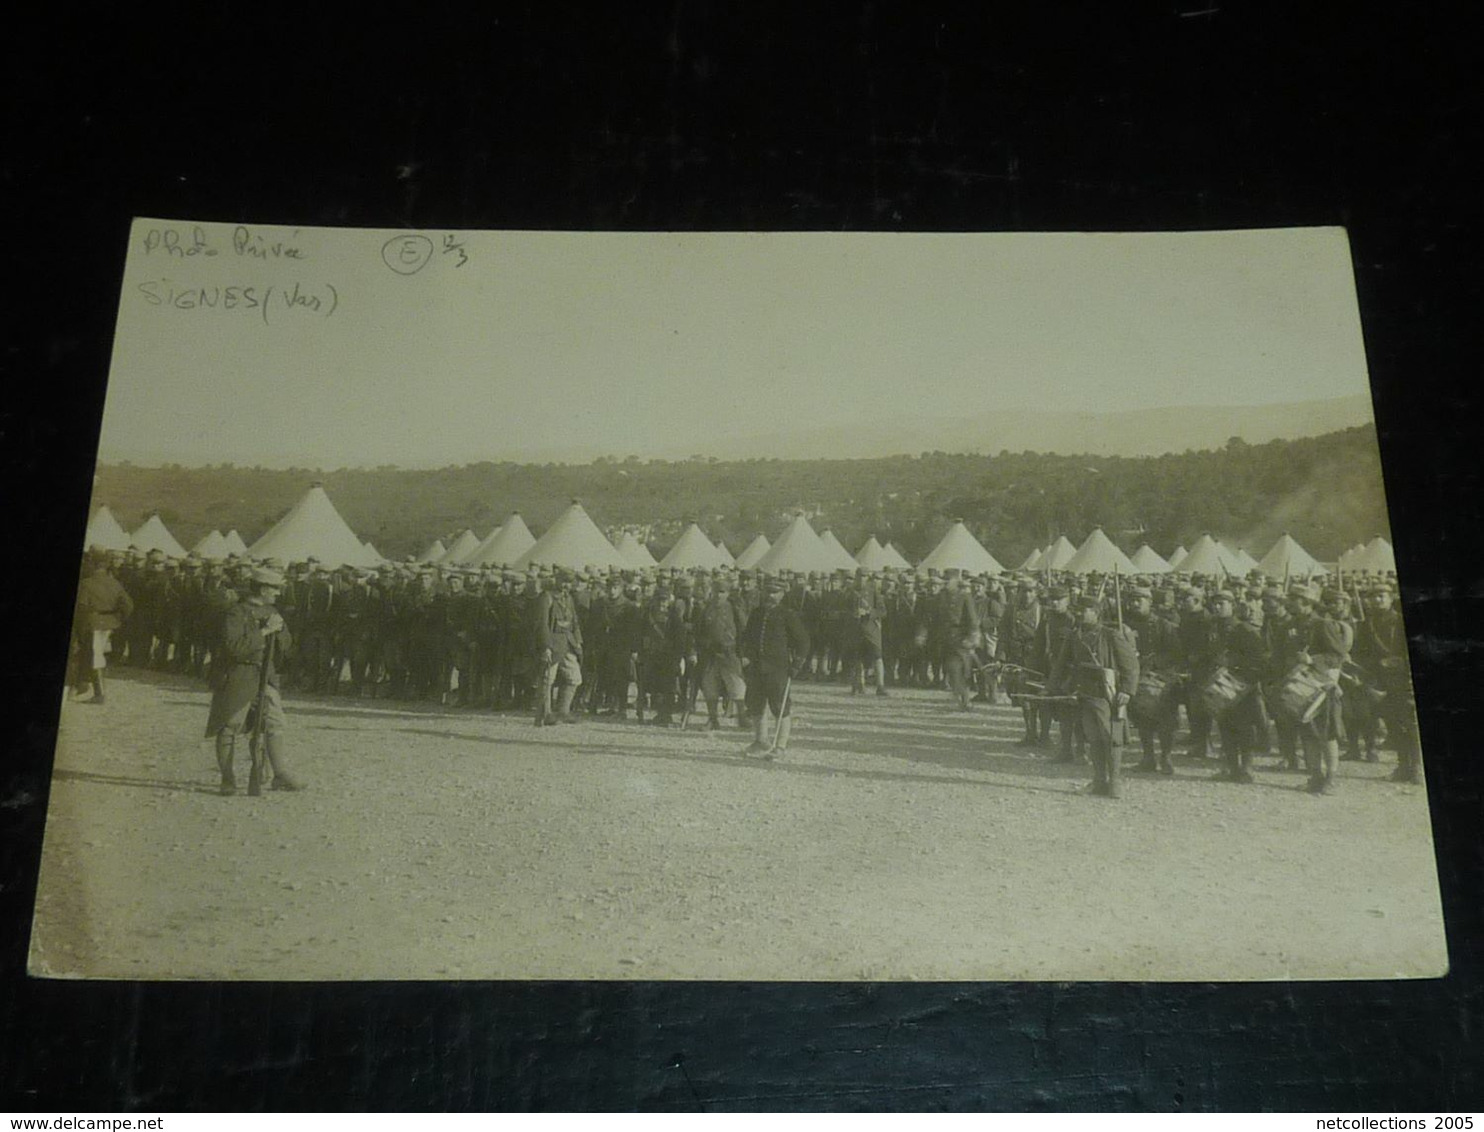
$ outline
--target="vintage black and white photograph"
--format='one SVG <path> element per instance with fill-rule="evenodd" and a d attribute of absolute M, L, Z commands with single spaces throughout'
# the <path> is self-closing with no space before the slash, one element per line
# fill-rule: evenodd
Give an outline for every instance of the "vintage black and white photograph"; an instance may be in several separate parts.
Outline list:
<path fill-rule="evenodd" d="M 130 234 L 76 606 L 30 951 L 31 974 L 57 978 L 224 980 L 492 979 L 1241 981 L 1437 977 L 1448 967 L 1405 633 L 1348 241 L 1341 228 L 1118 234 L 634 233 L 283 228 L 194 219 L 138 219 Z"/>

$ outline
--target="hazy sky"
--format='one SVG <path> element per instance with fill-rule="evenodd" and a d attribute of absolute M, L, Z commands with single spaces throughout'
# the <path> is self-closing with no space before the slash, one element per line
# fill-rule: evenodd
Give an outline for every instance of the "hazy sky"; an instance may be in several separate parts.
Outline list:
<path fill-rule="evenodd" d="M 767 234 L 423 233 L 427 243 L 390 230 L 269 228 L 140 220 L 131 237 L 101 442 L 104 460 L 318 466 L 434 466 L 483 460 L 704 453 L 717 439 L 1010 408 L 1089 410 L 1179 405 L 1257 405 L 1369 393 L 1347 242 L 1341 229 L 1161 234 Z M 300 259 L 273 255 L 280 240 L 299 249 Z M 189 305 L 202 287 L 217 306 Z"/>

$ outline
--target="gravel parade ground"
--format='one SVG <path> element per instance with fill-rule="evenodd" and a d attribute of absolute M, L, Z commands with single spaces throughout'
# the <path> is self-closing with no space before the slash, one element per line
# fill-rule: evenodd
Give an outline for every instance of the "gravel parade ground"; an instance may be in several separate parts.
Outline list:
<path fill-rule="evenodd" d="M 286 697 L 293 765 L 307 791 L 221 798 L 205 725 L 208 691 L 183 679 L 110 670 L 107 704 L 65 703 L 44 847 L 30 970 L 39 976 L 138 979 L 297 979 L 1183 980 L 1377 978 L 1442 974 L 1447 965 L 1425 789 L 1385 781 L 1395 762 L 1344 763 L 1334 796 L 1306 795 L 1303 778 L 1261 757 L 1255 786 L 1211 782 L 1217 761 L 1178 762 L 1175 778 L 1129 773 L 1122 800 L 1081 796 L 1089 771 L 1019 747 L 1020 712 L 1005 704 L 951 712 L 946 693 L 896 689 L 890 698 L 852 697 L 845 685 L 797 684 L 792 749 L 772 764 L 744 754 L 749 731 L 705 732 L 703 710 L 684 732 L 602 719 L 536 730 L 528 717 L 345 698 Z M 246 750 L 238 752 L 238 782 L 246 784 Z"/>

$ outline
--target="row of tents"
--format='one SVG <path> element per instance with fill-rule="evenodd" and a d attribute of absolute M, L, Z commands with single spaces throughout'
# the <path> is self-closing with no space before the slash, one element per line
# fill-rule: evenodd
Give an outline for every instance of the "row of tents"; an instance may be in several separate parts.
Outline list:
<path fill-rule="evenodd" d="M 713 543 L 693 522 L 666 555 L 658 561 L 632 533 L 626 531 L 614 546 L 575 500 L 538 540 L 517 511 L 483 539 L 466 529 L 449 546 L 434 540 L 415 561 L 458 567 L 497 566 L 522 570 L 534 564 L 566 567 L 704 569 L 731 566 L 768 572 L 818 573 L 914 568 L 893 545 L 882 546 L 873 536 L 852 556 L 828 529 L 818 534 L 800 513 L 773 544 L 760 533 L 735 560 L 726 548 Z M 1064 536 L 1030 555 L 1017 569 L 1022 572 L 1122 573 L 1131 575 L 1180 574 L 1244 577 L 1257 570 L 1274 579 L 1312 578 L 1332 573 L 1285 532 L 1260 560 L 1205 534 L 1188 551 L 1182 546 L 1167 560 L 1146 544 L 1128 556 L 1099 529 L 1095 529 L 1078 547 Z M 291 562 L 314 559 L 326 567 L 372 568 L 386 561 L 369 542 L 362 542 L 338 513 L 321 485 L 316 484 L 264 535 L 248 547 L 236 533 L 211 532 L 191 549 L 200 558 L 221 559 L 234 555 Z M 88 524 L 85 545 L 110 550 L 158 550 L 173 558 L 187 555 L 156 514 L 131 534 L 124 531 L 105 505 Z M 1004 573 L 1004 568 L 959 520 L 915 568 L 922 571 L 956 569 L 972 575 Z M 1379 535 L 1369 543 L 1352 548 L 1337 564 L 1342 573 L 1394 573 L 1395 558 L 1390 544 Z"/>

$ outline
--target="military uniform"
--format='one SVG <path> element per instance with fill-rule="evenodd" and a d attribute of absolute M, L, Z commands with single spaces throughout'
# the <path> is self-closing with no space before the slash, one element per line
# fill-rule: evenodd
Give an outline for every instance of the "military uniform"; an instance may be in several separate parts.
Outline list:
<path fill-rule="evenodd" d="M 1078 722 L 1088 744 L 1094 775 L 1088 792 L 1116 798 L 1121 794 L 1121 754 L 1126 736 L 1125 707 L 1139 683 L 1140 669 L 1135 633 L 1127 627 L 1080 623 L 1064 633 L 1049 683 L 1055 694 L 1071 694 L 1077 697 Z M 1081 608 L 1096 610 L 1096 603 L 1085 598 Z"/>
<path fill-rule="evenodd" d="M 204 735 L 215 740 L 222 794 L 233 794 L 236 788 L 233 765 L 236 738 L 252 724 L 263 729 L 267 757 L 273 771 L 273 788 L 294 791 L 302 785 L 290 775 L 286 762 L 285 722 L 279 688 L 279 662 L 293 655 L 293 635 L 272 602 L 282 578 L 275 571 L 260 569 L 253 573 L 254 595 L 227 608 L 219 637 L 222 652 L 213 658 L 211 681 L 213 693 Z M 255 721 L 248 719 L 261 683 L 264 693 L 260 718 Z"/>
<path fill-rule="evenodd" d="M 742 640 L 742 655 L 746 660 L 747 705 L 754 724 L 754 751 L 764 752 L 763 736 L 769 711 L 778 719 L 774 745 L 779 750 L 787 750 L 793 699 L 788 693 L 790 679 L 800 671 L 810 652 L 811 643 L 806 625 L 798 613 L 781 602 L 765 604 L 753 612 L 745 627 Z"/>
<path fill-rule="evenodd" d="M 130 596 L 101 559 L 97 559 L 79 585 L 74 616 L 71 683 L 79 695 L 92 690 L 92 704 L 104 703 L 103 669 L 107 666 L 107 654 L 111 649 L 111 635 L 127 622 L 134 608 Z"/>
<path fill-rule="evenodd" d="M 1137 699 L 1130 705 L 1130 717 L 1139 734 L 1143 757 L 1137 769 L 1173 775 L 1172 747 L 1178 718 L 1172 679 L 1164 694 L 1152 704 L 1140 705 Z M 1137 608 L 1125 614 L 1125 625 L 1134 631 L 1140 659 L 1141 680 L 1151 673 L 1169 677 L 1173 669 L 1173 658 L 1178 652 L 1177 623 L 1150 608 L 1146 610 Z M 1137 599 L 1147 595 L 1137 589 L 1133 595 Z"/>
<path fill-rule="evenodd" d="M 969 711 L 969 680 L 975 651 L 981 643 L 979 614 L 971 595 L 959 582 L 957 570 L 949 575 L 949 582 L 938 598 L 937 637 L 940 650 L 940 666 L 959 710 Z"/>
<path fill-rule="evenodd" d="M 743 623 L 727 589 L 723 587 L 714 592 L 695 619 L 695 644 L 699 667 L 697 684 L 707 704 L 708 728 L 719 728 L 719 698 L 724 691 L 735 713 L 745 701 L 746 688 L 737 646 Z"/>
<path fill-rule="evenodd" d="M 538 654 L 540 684 L 537 689 L 535 724 L 574 721 L 571 710 L 572 701 L 583 680 L 580 663 L 583 642 L 575 604 L 571 594 L 561 589 L 540 593 L 535 603 L 533 613 L 533 631 Z M 562 681 L 561 697 L 555 715 L 551 715 L 551 693 L 559 675 Z"/>

